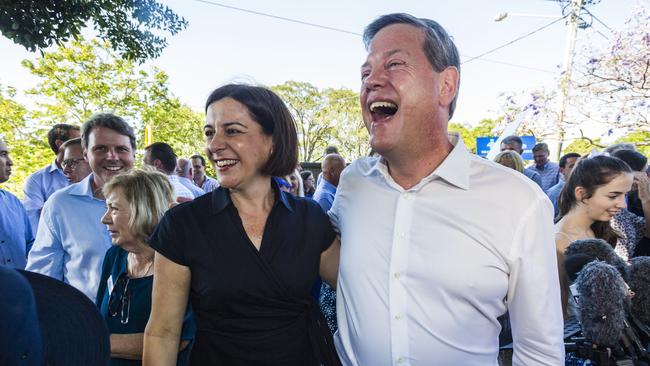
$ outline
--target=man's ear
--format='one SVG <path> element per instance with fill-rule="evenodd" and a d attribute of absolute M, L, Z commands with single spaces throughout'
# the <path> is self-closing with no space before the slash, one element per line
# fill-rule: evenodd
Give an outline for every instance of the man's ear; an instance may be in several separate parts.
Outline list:
<path fill-rule="evenodd" d="M 156 169 L 161 170 L 162 170 L 163 167 L 162 164 L 161 160 L 157 159 L 155 159 L 153 163 L 153 165 Z"/>
<path fill-rule="evenodd" d="M 56 144 L 57 150 L 57 151 L 64 142 L 64 141 L 60 139 L 56 139 L 54 142 L 55 146 Z"/>
<path fill-rule="evenodd" d="M 446 69 L 439 73 L 439 81 L 440 91 L 439 96 L 441 105 L 448 107 L 457 94 L 459 82 L 459 73 L 456 67 L 451 66 L 446 68 Z"/>

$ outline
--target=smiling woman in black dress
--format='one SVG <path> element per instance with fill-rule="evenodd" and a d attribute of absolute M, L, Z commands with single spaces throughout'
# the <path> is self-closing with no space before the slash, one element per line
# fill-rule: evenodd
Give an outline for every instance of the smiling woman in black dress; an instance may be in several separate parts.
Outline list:
<path fill-rule="evenodd" d="M 339 245 L 327 216 L 314 201 L 295 197 L 280 190 L 272 177 L 290 174 L 297 164 L 297 139 L 295 125 L 287 108 L 277 95 L 265 88 L 230 84 L 214 90 L 206 103 L 206 124 L 204 128 L 208 156 L 217 172 L 220 188 L 191 202 L 182 204 L 168 211 L 149 240 L 156 253 L 152 313 L 145 332 L 144 365 L 174 365 L 184 311 L 189 296 L 196 318 L 197 331 L 190 359 L 191 365 L 339 365 L 330 337 L 318 306 L 309 296 L 310 287 L 319 274 L 326 281 L 335 285 L 338 268 Z"/>

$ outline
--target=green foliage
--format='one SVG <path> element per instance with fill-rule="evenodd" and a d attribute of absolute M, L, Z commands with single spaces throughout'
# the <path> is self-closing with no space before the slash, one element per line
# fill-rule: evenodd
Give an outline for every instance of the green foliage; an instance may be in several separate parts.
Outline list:
<path fill-rule="evenodd" d="M 341 154 L 350 161 L 368 153 L 369 147 L 366 130 L 362 121 L 358 98 L 358 94 L 348 89 L 329 89 L 321 90 L 306 82 L 288 81 L 283 84 L 270 88 L 280 95 L 287 105 L 296 122 L 299 142 L 299 160 L 305 162 L 319 161 L 322 157 L 325 149 L 328 145 L 334 145 L 338 147 Z"/>
<path fill-rule="evenodd" d="M 22 198 L 23 194 L 22 188 L 24 182 L 29 174 L 47 164 L 53 158 L 53 154 L 50 149 L 46 141 L 45 135 L 38 129 L 29 128 L 26 117 L 28 112 L 26 108 L 12 99 L 15 97 L 15 89 L 8 87 L 2 87 L 0 84 L 0 134 L 8 146 L 13 164 L 12 174 L 7 182 L 3 183 L 2 188 L 7 190 Z"/>
<path fill-rule="evenodd" d="M 645 155 L 650 157 L 650 132 L 646 131 L 640 131 L 638 132 L 634 132 L 627 135 L 617 140 L 616 143 L 623 142 L 632 142 L 636 144 L 637 150 Z"/>
<path fill-rule="evenodd" d="M 595 149 L 602 151 L 603 147 L 600 143 L 600 139 L 591 140 L 582 138 L 584 139 L 577 139 L 572 142 L 564 147 L 562 151 L 562 155 L 573 152 L 578 153 L 582 155 L 586 155 L 590 153 Z"/>
<path fill-rule="evenodd" d="M 124 60 L 115 53 L 106 42 L 79 39 L 46 54 L 33 61 L 24 61 L 23 65 L 40 78 L 38 84 L 26 93 L 36 101 L 36 109 L 29 110 L 13 101 L 14 89 L 0 90 L 0 134 L 5 134 L 16 167 L 7 187 L 16 194 L 22 195 L 22 186 L 27 176 L 39 168 L 50 163 L 54 157 L 46 141 L 47 130 L 57 123 L 80 124 L 93 114 L 100 112 L 111 112 L 121 116 L 131 123 L 138 135 L 138 150 L 144 149 L 144 125 L 152 126 L 154 141 L 165 141 L 174 148 L 178 156 L 188 157 L 194 154 L 203 152 L 202 127 L 203 116 L 182 103 L 169 91 L 167 74 L 157 69 L 143 70 L 132 61 Z"/>
<path fill-rule="evenodd" d="M 490 119 L 482 119 L 476 126 L 472 127 L 467 125 L 456 123 L 450 123 L 447 129 L 451 132 L 458 132 L 466 146 L 472 153 L 476 153 L 476 138 L 481 137 L 494 136 L 495 132 L 494 130 L 497 125 L 497 121 Z"/>
<path fill-rule="evenodd" d="M 166 39 L 158 33 L 169 32 L 172 36 L 185 28 L 188 23 L 169 8 L 153 0 L 96 0 L 90 1 L 68 0 L 15 0 L 7 2 L 0 2 L 0 30 L 6 37 L 23 46 L 30 51 L 43 50 L 55 43 L 60 45 L 67 41 L 78 37 L 83 27 L 91 23 L 101 39 L 108 41 L 113 45 L 113 49 L 126 59 L 142 62 L 148 58 L 157 58 L 167 44 Z"/>

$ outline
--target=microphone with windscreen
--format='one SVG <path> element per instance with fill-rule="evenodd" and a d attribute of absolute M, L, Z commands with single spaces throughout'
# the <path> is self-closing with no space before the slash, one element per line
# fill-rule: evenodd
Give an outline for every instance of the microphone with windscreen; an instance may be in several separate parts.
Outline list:
<path fill-rule="evenodd" d="M 629 300 L 625 282 L 616 268 L 604 262 L 594 261 L 585 265 L 580 272 L 576 280 L 576 285 L 580 295 L 578 306 L 580 310 L 579 319 L 583 330 L 583 334 L 587 341 L 599 346 L 614 348 L 618 346 L 625 327 L 626 311 L 629 307 Z"/>
<path fill-rule="evenodd" d="M 630 260 L 631 264 L 629 272 L 629 279 L 628 283 L 633 294 L 631 301 L 631 323 L 637 331 L 647 350 L 650 349 L 650 257 L 637 257 Z"/>

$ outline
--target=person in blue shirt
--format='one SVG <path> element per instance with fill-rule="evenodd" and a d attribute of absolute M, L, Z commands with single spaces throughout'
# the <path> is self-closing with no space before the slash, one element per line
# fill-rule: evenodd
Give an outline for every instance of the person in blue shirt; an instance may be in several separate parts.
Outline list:
<path fill-rule="evenodd" d="M 166 176 L 155 171 L 133 170 L 110 180 L 102 189 L 106 198 L 107 210 L 102 219 L 110 234 L 113 246 L 109 249 L 104 259 L 96 302 L 111 334 L 111 365 L 139 365 L 142 360 L 144 331 L 151 311 L 153 276 L 154 250 L 145 242 L 170 205 L 174 202 L 173 189 Z M 189 351 L 189 345 L 194 336 L 195 330 L 194 322 L 188 305 L 184 319 L 177 365 L 187 365 Z"/>
<path fill-rule="evenodd" d="M 578 161 L 581 156 L 580 154 L 573 152 L 564 155 L 560 158 L 559 163 L 559 167 L 561 175 L 561 179 L 553 186 L 546 191 L 546 193 L 554 207 L 554 217 L 557 217 L 559 214 L 559 205 L 558 200 L 561 192 L 569 175 Z"/>
<path fill-rule="evenodd" d="M 34 244 L 28 256 L 26 270 L 40 273 L 63 281 L 78 289 L 94 301 L 97 291 L 102 261 L 106 252 L 111 245 L 111 238 L 100 220 L 106 209 L 102 189 L 105 183 L 115 176 L 131 169 L 133 165 L 136 140 L 132 129 L 122 118 L 112 114 L 98 114 L 86 121 L 82 128 L 82 145 L 84 149 L 84 155 L 93 173 L 80 182 L 64 188 L 54 193 L 44 205 L 41 220 Z"/>
<path fill-rule="evenodd" d="M 336 154 L 329 154 L 325 156 L 322 165 L 322 178 L 312 198 L 318 203 L 326 213 L 332 206 L 339 181 L 341 173 L 346 166 L 344 158 L 340 155 Z M 322 282 L 320 287 L 319 296 L 319 302 L 320 306 L 331 332 L 334 334 L 338 328 L 336 317 L 336 290 L 331 287 L 326 283 Z"/>
<path fill-rule="evenodd" d="M 20 201 L 12 194 L 0 188 L 0 266 L 22 269 L 25 268 L 27 254 L 31 248 L 34 239 L 26 211 Z M 13 162 L 10 157 L 8 148 L 5 142 L 0 139 L 0 184 L 5 182 L 10 178 Z"/>
<path fill-rule="evenodd" d="M 57 124 L 52 127 L 48 133 L 48 144 L 56 156 L 52 163 L 35 172 L 28 177 L 25 183 L 24 190 L 24 198 L 23 202 L 29 218 L 33 233 L 36 234 L 42 208 L 49 197 L 56 191 L 68 185 L 68 180 L 64 174 L 62 164 L 64 158 L 63 150 L 59 147 L 69 139 L 78 138 L 80 134 L 80 130 L 78 126 L 67 124 Z"/>
<path fill-rule="evenodd" d="M 528 168 L 540 174 L 542 185 L 542 189 L 546 192 L 552 187 L 557 184 L 560 179 L 560 172 L 558 164 L 550 161 L 548 157 L 550 153 L 547 143 L 537 143 L 532 150 L 533 152 L 534 164 Z"/>
<path fill-rule="evenodd" d="M 219 187 L 219 182 L 215 179 L 210 177 L 205 174 L 205 160 L 202 155 L 192 155 L 191 159 L 193 171 L 192 178 L 195 184 L 206 192 L 211 192 Z"/>
<path fill-rule="evenodd" d="M 199 197 L 206 193 L 203 189 L 196 185 L 192 179 L 193 174 L 192 169 L 193 169 L 191 161 L 189 159 L 182 158 L 178 159 L 176 168 L 175 172 L 181 184 L 191 191 L 195 197 Z"/>
<path fill-rule="evenodd" d="M 316 189 L 312 198 L 319 203 L 319 204 L 326 213 L 330 209 L 334 200 L 334 197 L 341 173 L 345 167 L 345 160 L 341 155 L 335 154 L 330 154 L 325 156 L 322 165 L 322 178 Z"/>
<path fill-rule="evenodd" d="M 511 150 L 516 152 L 521 155 L 523 154 L 523 143 L 520 137 L 512 135 L 507 137 L 502 140 L 500 147 L 500 151 L 504 151 Z M 523 173 L 530 179 L 536 183 L 541 188 L 543 188 L 543 184 L 541 175 L 536 171 L 529 167 L 524 169 Z"/>

